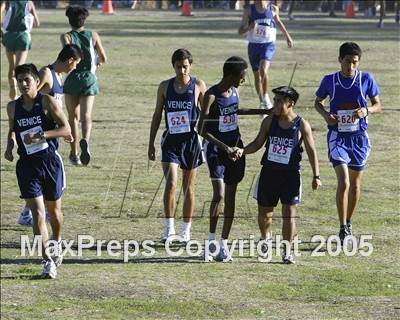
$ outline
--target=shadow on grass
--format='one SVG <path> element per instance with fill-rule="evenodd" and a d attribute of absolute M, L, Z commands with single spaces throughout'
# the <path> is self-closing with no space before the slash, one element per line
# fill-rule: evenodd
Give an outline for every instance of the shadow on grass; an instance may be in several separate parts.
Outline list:
<path fill-rule="evenodd" d="M 100 258 L 90 258 L 80 259 L 72 258 L 63 260 L 63 265 L 84 264 L 116 264 L 138 263 L 142 264 L 175 263 L 199 263 L 204 262 L 203 257 L 199 256 L 193 257 L 154 257 L 132 258 L 126 263 L 122 259 Z M 26 265 L 30 264 L 39 265 L 41 261 L 40 258 L 32 258 L 14 259 L 6 258 L 4 259 L 0 259 L 0 264 L 3 265 L 11 264 L 18 265 Z M 11 277 L 2 275 L 0 279 L 8 279 Z M 15 276 L 15 278 L 20 278 L 20 276 Z"/>
<path fill-rule="evenodd" d="M 47 278 L 45 278 L 40 275 L 20 275 L 16 276 L 1 276 L 1 280 L 18 280 L 16 279 L 25 280 L 50 280 Z"/>

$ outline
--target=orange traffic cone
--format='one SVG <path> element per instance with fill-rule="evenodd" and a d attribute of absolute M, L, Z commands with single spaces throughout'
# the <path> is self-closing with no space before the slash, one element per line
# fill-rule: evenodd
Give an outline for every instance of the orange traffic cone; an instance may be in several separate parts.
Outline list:
<path fill-rule="evenodd" d="M 109 15 L 114 13 L 112 4 L 112 0 L 103 0 L 102 10 L 103 14 L 105 14 Z"/>
<path fill-rule="evenodd" d="M 189 1 L 183 1 L 183 3 L 181 9 L 181 15 L 184 16 L 191 16 L 193 15 L 191 11 L 192 11 L 192 9 L 191 2 Z"/>
<path fill-rule="evenodd" d="M 347 18 L 351 18 L 355 17 L 354 6 L 354 5 L 353 1 L 350 1 L 347 6 L 346 8 L 345 15 Z"/>

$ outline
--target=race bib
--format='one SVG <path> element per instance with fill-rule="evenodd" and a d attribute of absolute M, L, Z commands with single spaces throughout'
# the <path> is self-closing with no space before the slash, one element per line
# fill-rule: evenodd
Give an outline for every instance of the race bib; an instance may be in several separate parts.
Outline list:
<path fill-rule="evenodd" d="M 289 162 L 292 150 L 292 147 L 279 145 L 270 143 L 268 153 L 268 160 L 271 161 L 283 164 L 288 164 Z"/>
<path fill-rule="evenodd" d="M 237 129 L 238 125 L 238 118 L 236 113 L 233 114 L 220 116 L 219 117 L 219 131 L 222 132 L 227 132 L 232 131 Z"/>
<path fill-rule="evenodd" d="M 29 155 L 33 154 L 48 148 L 48 144 L 46 140 L 44 139 L 39 141 L 35 143 L 27 144 L 24 142 L 24 138 L 26 134 L 32 133 L 34 134 L 43 132 L 41 126 L 37 126 L 22 132 L 20 132 L 20 136 L 23 143 L 25 147 L 26 153 Z"/>
<path fill-rule="evenodd" d="M 255 26 L 253 35 L 255 39 L 261 40 L 265 42 L 272 42 L 276 41 L 276 28 L 272 28 L 268 26 L 256 24 Z"/>
<path fill-rule="evenodd" d="M 177 112 L 171 112 L 167 113 L 168 125 L 169 129 L 169 133 L 172 134 L 186 133 L 191 131 L 190 129 L 190 125 L 189 116 L 187 111 L 179 111 Z"/>
<path fill-rule="evenodd" d="M 337 114 L 339 118 L 338 127 L 338 131 L 341 132 L 354 132 L 359 130 L 359 118 L 353 114 L 356 109 L 352 110 L 338 110 Z"/>

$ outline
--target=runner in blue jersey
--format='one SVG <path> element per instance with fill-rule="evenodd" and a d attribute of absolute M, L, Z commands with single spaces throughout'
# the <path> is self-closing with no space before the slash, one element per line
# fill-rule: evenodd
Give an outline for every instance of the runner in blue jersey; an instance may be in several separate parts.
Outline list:
<path fill-rule="evenodd" d="M 162 154 L 161 158 L 164 175 L 166 182 L 164 194 L 165 228 L 162 238 L 162 243 L 175 234 L 174 218 L 176 207 L 175 196 L 178 178 L 178 167 L 182 168 L 182 186 L 184 195 L 183 212 L 183 221 L 181 231 L 182 240 L 187 243 L 190 239 L 190 232 L 195 203 L 195 182 L 197 167 L 203 163 L 200 140 L 196 130 L 197 121 L 199 116 L 199 103 L 202 104 L 206 87 L 203 81 L 190 75 L 193 58 L 190 52 L 185 49 L 177 49 L 172 56 L 172 63 L 176 76 L 160 83 L 158 89 L 156 106 L 151 125 L 148 150 L 148 156 L 149 160 L 155 161 L 155 152 L 154 141 L 164 112 L 166 130 L 162 134 L 161 148 Z"/>
<path fill-rule="evenodd" d="M 80 62 L 82 55 L 80 48 L 72 44 L 68 44 L 60 52 L 55 62 L 43 68 L 39 71 L 40 82 L 38 88 L 38 90 L 42 93 L 48 94 L 54 97 L 60 104 L 62 106 L 63 89 L 61 79 L 62 73 L 68 73 L 77 67 L 75 66 Z M 18 224 L 31 226 L 33 222 L 32 214 L 28 206 L 25 206 L 18 220 Z"/>
<path fill-rule="evenodd" d="M 233 152 L 235 147 L 243 147 L 239 130 L 238 119 L 238 114 L 266 114 L 270 111 L 257 109 L 239 109 L 239 95 L 238 88 L 245 80 L 247 65 L 246 61 L 240 57 L 233 56 L 226 60 L 223 67 L 223 77 L 220 82 L 212 87 L 206 92 L 199 122 L 200 133 L 206 139 L 204 148 L 213 189 L 213 195 L 210 207 L 210 215 L 209 240 L 214 241 L 218 219 L 220 205 L 224 199 L 224 220 L 219 252 L 215 252 L 214 243 L 210 245 L 210 255 L 204 258 L 209 261 L 214 259 L 224 262 L 233 261 L 227 249 L 227 243 L 234 217 L 235 207 L 235 196 L 238 183 L 243 179 L 245 168 L 245 161 L 244 157 L 235 162 L 229 158 L 229 154 Z"/>
<path fill-rule="evenodd" d="M 333 166 L 337 177 L 337 183 L 336 202 L 340 225 L 339 237 L 343 243 L 345 237 L 352 234 L 352 225 L 351 220 L 360 198 L 361 179 L 371 147 L 367 132 L 368 116 L 373 113 L 377 113 L 382 111 L 379 95 L 379 89 L 372 75 L 358 69 L 362 53 L 361 49 L 356 43 L 346 42 L 341 45 L 338 59 L 341 66 L 341 70 L 324 77 L 316 93 L 315 108 L 328 124 L 328 131 L 327 138 L 329 159 Z M 324 109 L 324 100 L 329 96 L 330 102 L 329 112 Z M 368 107 L 367 96 L 372 105 Z"/>
<path fill-rule="evenodd" d="M 15 67 L 25 63 L 28 53 L 31 48 L 31 36 L 30 34 L 33 26 L 39 27 L 40 23 L 33 1 L 23 0 L 15 0 L 9 1 L 5 0 L 0 3 L 0 17 L 2 24 L 2 44 L 5 46 L 7 59 L 9 66 L 8 71 L 9 97 L 12 101 L 17 98 L 17 85 L 14 73 Z"/>
<path fill-rule="evenodd" d="M 39 93 L 37 89 L 39 82 L 39 74 L 34 64 L 25 64 L 15 68 L 15 73 L 18 86 L 22 96 L 16 100 L 10 102 L 7 106 L 7 111 L 9 122 L 9 129 L 7 143 L 7 148 L 4 155 L 7 160 L 13 161 L 13 148 L 17 143 L 19 158 L 16 165 L 16 172 L 21 195 L 28 205 L 33 215 L 33 233 L 42 237 L 43 256 L 45 263 L 42 275 L 51 278 L 55 278 L 57 273 L 55 263 L 47 250 L 48 244 L 48 232 L 45 219 L 45 205 L 52 220 L 55 216 L 62 221 L 61 198 L 65 185 L 65 174 L 62 160 L 57 151 L 58 145 L 57 137 L 62 137 L 69 143 L 72 139 L 71 131 L 67 120 L 60 106 L 53 97 Z M 52 236 L 60 238 L 61 234 Z"/>
<path fill-rule="evenodd" d="M 260 102 L 260 108 L 269 109 L 273 107 L 268 94 L 268 70 L 275 52 L 276 40 L 276 27 L 278 26 L 286 38 L 287 44 L 290 49 L 293 45 L 293 41 L 285 26 L 279 16 L 279 8 L 270 1 L 259 0 L 255 0 L 253 4 L 245 8 L 239 30 L 240 36 L 247 33 L 248 47 L 248 53 L 249 59 L 254 75 L 256 89 Z"/>
<path fill-rule="evenodd" d="M 62 106 L 63 90 L 62 80 L 61 78 L 63 73 L 67 74 L 76 69 L 77 66 L 80 62 L 83 57 L 83 52 L 77 45 L 73 44 L 66 44 L 63 48 L 59 53 L 56 61 L 49 65 L 42 68 L 39 72 L 40 77 L 40 81 L 38 89 L 43 93 L 48 94 L 54 97 Z"/>
<path fill-rule="evenodd" d="M 271 238 L 272 212 L 280 200 L 282 204 L 282 231 L 283 239 L 291 243 L 296 233 L 295 217 L 296 213 L 296 207 L 301 201 L 301 182 L 300 165 L 303 150 L 302 141 L 304 143 L 311 167 L 313 172 L 312 189 L 317 189 L 321 184 L 319 176 L 319 165 L 310 124 L 294 112 L 294 107 L 299 97 L 297 91 L 290 87 L 279 87 L 272 90 L 275 95 L 274 102 L 273 115 L 263 120 L 257 137 L 243 149 L 237 149 L 234 154 L 234 158 L 240 158 L 242 154 L 248 154 L 255 153 L 264 145 L 266 149 L 261 160 L 262 168 L 256 188 L 256 197 L 258 204 L 258 221 L 262 239 L 267 241 Z M 295 263 L 294 257 L 290 252 L 290 244 L 282 258 L 284 263 Z"/>

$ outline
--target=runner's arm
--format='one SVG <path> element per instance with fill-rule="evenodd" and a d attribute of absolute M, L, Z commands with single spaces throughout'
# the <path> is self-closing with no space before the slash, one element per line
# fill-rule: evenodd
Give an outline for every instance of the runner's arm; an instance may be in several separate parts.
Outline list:
<path fill-rule="evenodd" d="M 106 53 L 101 41 L 100 37 L 97 32 L 93 32 L 93 36 L 94 44 L 96 50 L 99 58 L 99 62 L 98 65 L 101 65 L 106 63 L 107 62 L 107 58 Z"/>
<path fill-rule="evenodd" d="M 254 22 L 251 22 L 250 24 L 250 9 L 248 8 L 244 8 L 244 9 L 241 22 L 238 31 L 239 35 L 242 35 L 248 32 L 249 30 L 254 28 Z"/>
<path fill-rule="evenodd" d="M 152 119 L 150 130 L 149 142 L 148 149 L 148 159 L 154 161 L 155 159 L 155 150 L 154 143 L 161 121 L 162 117 L 162 113 L 165 102 L 165 92 L 167 81 L 162 81 L 164 82 L 161 82 L 158 88 L 157 94 L 157 98 L 155 110 L 153 114 Z"/>
<path fill-rule="evenodd" d="M 213 143 L 223 150 L 229 154 L 233 151 L 233 148 L 232 148 L 228 146 L 208 132 L 208 123 L 211 121 L 217 121 L 214 119 L 209 119 L 209 117 L 210 111 L 215 101 L 215 96 L 212 94 L 206 92 L 204 99 L 204 105 L 202 106 L 200 116 L 199 123 L 198 128 L 199 126 L 199 132 L 201 136 L 210 142 Z"/>
<path fill-rule="evenodd" d="M 266 117 L 268 118 L 263 119 L 258 133 L 255 139 L 243 148 L 243 154 L 251 154 L 257 152 L 265 143 L 266 139 L 267 139 L 270 126 L 272 119 L 271 117 Z"/>
<path fill-rule="evenodd" d="M 9 127 L 7 138 L 7 145 L 6 150 L 4 154 L 5 159 L 9 161 L 13 161 L 13 150 L 14 146 L 16 143 L 14 125 L 15 105 L 15 101 L 12 101 L 8 103 L 7 107 L 7 111 Z"/>
<path fill-rule="evenodd" d="M 38 91 L 40 91 L 47 94 L 49 92 L 53 85 L 53 81 L 50 69 L 47 67 L 43 67 L 39 72 L 39 76 L 40 82 L 38 86 Z"/>
<path fill-rule="evenodd" d="M 274 5 L 271 7 L 273 8 L 274 16 L 275 21 L 277 25 L 284 35 L 286 39 L 288 47 L 290 48 L 293 47 L 293 41 L 290 35 L 285 26 L 281 20 L 279 14 L 279 7 L 278 7 Z"/>
<path fill-rule="evenodd" d="M 35 6 L 33 1 L 29 1 L 29 10 L 32 15 L 33 15 L 34 19 L 33 25 L 36 27 L 39 27 L 40 25 L 40 21 L 36 11 Z"/>
<path fill-rule="evenodd" d="M 314 140 L 312 133 L 311 127 L 309 123 L 303 119 L 300 125 L 300 131 L 303 138 L 304 144 L 313 173 L 312 189 L 314 190 L 321 186 L 321 182 L 319 176 L 319 165 L 317 153 Z"/>

